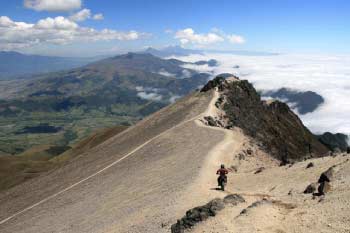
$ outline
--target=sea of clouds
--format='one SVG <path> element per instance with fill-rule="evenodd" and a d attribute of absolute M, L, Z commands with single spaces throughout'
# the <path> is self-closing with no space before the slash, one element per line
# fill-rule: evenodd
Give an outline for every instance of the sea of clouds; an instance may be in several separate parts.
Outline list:
<path fill-rule="evenodd" d="M 216 59 L 220 64 L 214 68 L 207 65 L 198 65 L 188 64 L 183 67 L 203 72 L 209 72 L 214 76 L 221 73 L 231 73 L 236 75 L 253 83 L 256 89 L 265 91 L 278 89 L 284 87 L 302 91 L 313 91 L 321 95 L 325 99 L 325 103 L 313 112 L 300 116 L 304 124 L 315 133 L 319 134 L 327 131 L 335 133 L 341 132 L 350 135 L 350 55 L 316 55 L 294 54 L 287 54 L 260 56 L 249 56 L 228 54 L 212 53 L 201 55 L 195 55 L 176 57 L 171 57 L 188 62 L 194 62 L 202 60 Z"/>

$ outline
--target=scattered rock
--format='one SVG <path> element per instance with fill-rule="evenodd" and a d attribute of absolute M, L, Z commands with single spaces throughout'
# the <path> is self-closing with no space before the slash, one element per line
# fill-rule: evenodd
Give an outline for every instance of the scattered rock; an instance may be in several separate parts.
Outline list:
<path fill-rule="evenodd" d="M 263 204 L 269 203 L 273 203 L 272 202 L 264 198 L 264 199 L 255 202 L 246 208 L 241 211 L 240 214 L 241 215 L 246 214 L 250 209 L 255 208 Z"/>
<path fill-rule="evenodd" d="M 310 162 L 306 167 L 306 169 L 313 167 L 314 167 L 314 163 Z"/>
<path fill-rule="evenodd" d="M 318 194 L 320 195 L 324 195 L 330 191 L 331 190 L 331 186 L 329 182 L 325 181 L 326 182 L 323 182 L 319 185 L 318 190 Z"/>
<path fill-rule="evenodd" d="M 247 154 L 252 155 L 253 154 L 253 150 L 251 149 L 247 149 L 246 152 Z"/>
<path fill-rule="evenodd" d="M 238 171 L 238 168 L 235 166 L 233 165 L 230 167 L 231 171 L 236 172 Z"/>
<path fill-rule="evenodd" d="M 309 184 L 306 188 L 303 193 L 306 194 L 310 194 L 315 193 L 316 189 L 317 189 L 317 185 L 319 184 L 316 183 L 313 183 Z"/>
<path fill-rule="evenodd" d="M 245 199 L 241 196 L 237 194 L 229 194 L 231 195 L 227 195 L 223 200 L 225 204 L 237 205 L 237 204 L 245 202 Z"/>
<path fill-rule="evenodd" d="M 164 228 L 168 226 L 169 224 L 170 223 L 166 223 L 162 222 L 161 224 L 161 228 Z"/>
<path fill-rule="evenodd" d="M 223 97 L 219 97 L 216 102 L 215 105 L 218 109 L 224 101 L 224 98 Z"/>
<path fill-rule="evenodd" d="M 334 168 L 332 167 L 331 166 L 328 170 L 322 173 L 318 181 L 318 183 L 329 182 L 333 179 L 334 172 Z"/>
<path fill-rule="evenodd" d="M 257 169 L 254 173 L 255 174 L 261 173 L 261 172 L 265 170 L 265 168 L 263 167 L 261 167 Z"/>
<path fill-rule="evenodd" d="M 209 126 L 215 126 L 216 127 L 217 126 L 217 122 L 215 121 L 213 117 L 209 116 L 205 116 L 204 119 L 207 123 Z"/>
<path fill-rule="evenodd" d="M 339 147 L 335 147 L 333 150 L 335 157 L 336 155 L 337 154 L 341 153 L 341 149 Z"/>
<path fill-rule="evenodd" d="M 239 160 L 245 160 L 245 155 L 241 153 L 240 152 L 238 156 Z"/>

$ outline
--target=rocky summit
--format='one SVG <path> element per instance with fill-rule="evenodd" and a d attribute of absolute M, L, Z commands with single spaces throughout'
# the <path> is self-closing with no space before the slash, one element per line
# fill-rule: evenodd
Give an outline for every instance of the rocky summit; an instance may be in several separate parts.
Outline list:
<path fill-rule="evenodd" d="M 258 141 L 263 148 L 276 158 L 284 162 L 291 162 L 313 157 L 320 157 L 326 155 L 328 150 L 303 124 L 296 114 L 284 103 L 277 100 L 269 101 L 262 101 L 259 94 L 249 82 L 245 80 L 237 80 L 230 82 L 219 76 L 203 87 L 202 91 L 207 91 L 215 87 L 223 93 L 216 105 L 225 112 L 224 120 L 226 128 L 239 127 L 248 135 Z"/>

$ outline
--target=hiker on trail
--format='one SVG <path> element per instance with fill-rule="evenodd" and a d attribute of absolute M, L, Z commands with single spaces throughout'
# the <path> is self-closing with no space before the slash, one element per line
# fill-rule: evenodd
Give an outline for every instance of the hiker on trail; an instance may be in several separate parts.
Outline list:
<path fill-rule="evenodd" d="M 227 175 L 229 171 L 225 168 L 224 164 L 222 164 L 220 169 L 218 170 L 217 170 L 216 174 L 219 175 L 218 180 L 217 178 L 218 184 L 219 187 L 221 184 L 222 178 L 224 182 L 227 183 L 227 178 L 226 174 Z"/>

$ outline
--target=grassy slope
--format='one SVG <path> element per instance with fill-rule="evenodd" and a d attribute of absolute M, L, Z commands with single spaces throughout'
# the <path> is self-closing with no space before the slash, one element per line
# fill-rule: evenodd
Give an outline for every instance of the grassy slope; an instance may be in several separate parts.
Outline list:
<path fill-rule="evenodd" d="M 115 127 L 104 129 L 94 133 L 80 142 L 73 145 L 71 149 L 58 156 L 53 155 L 51 150 L 50 152 L 51 145 L 44 145 L 36 146 L 17 156 L 7 155 L 0 155 L 0 191 L 5 190 L 21 183 L 27 180 L 38 176 L 41 174 L 59 166 L 63 163 L 75 157 L 100 144 L 111 137 L 118 134 L 127 128 L 126 126 L 115 126 Z"/>

